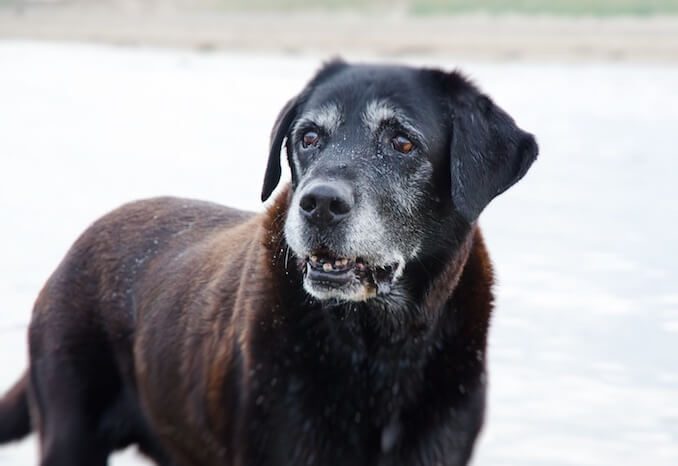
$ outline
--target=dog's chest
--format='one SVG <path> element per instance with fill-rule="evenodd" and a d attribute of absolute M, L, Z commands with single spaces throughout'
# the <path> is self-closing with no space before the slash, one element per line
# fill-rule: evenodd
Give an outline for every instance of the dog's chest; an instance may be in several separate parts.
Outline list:
<path fill-rule="evenodd" d="M 383 392 L 370 389 L 369 384 L 355 375 L 346 377 L 347 384 L 338 384 L 338 380 L 333 378 L 323 379 L 320 373 L 313 382 L 292 378 L 290 382 L 291 390 L 286 394 L 282 407 L 285 417 L 285 426 L 277 426 L 274 430 L 283 436 L 276 444 L 282 449 L 280 458 L 292 459 L 288 464 L 365 465 L 382 464 L 382 459 L 399 444 L 402 431 L 400 408 L 401 401 L 390 390 Z M 294 432 L 294 439 L 288 438 L 288 432 Z"/>
<path fill-rule="evenodd" d="M 414 416 L 420 403 L 428 401 L 434 404 L 437 400 L 422 400 L 423 384 L 423 369 L 420 362 L 411 358 L 379 357 L 356 350 L 350 353 L 348 360 L 317 350 L 300 365 L 307 370 L 291 370 L 279 393 L 280 400 L 269 406 L 273 413 L 269 418 L 277 420 L 277 425 L 265 430 L 273 434 L 272 450 L 276 457 L 272 464 L 374 465 L 389 466 L 404 464 L 415 465 L 417 461 L 403 462 L 404 458 L 412 457 L 419 444 L 417 429 L 411 428 L 421 421 Z M 309 367 L 309 359 L 316 362 L 315 367 Z"/>
<path fill-rule="evenodd" d="M 368 334 L 363 323 L 349 318 L 336 325 L 321 314 L 308 312 L 286 330 L 268 333 L 268 351 L 255 353 L 262 368 L 250 379 L 254 404 L 247 419 L 256 421 L 248 429 L 254 436 L 250 447 L 256 464 L 294 465 L 298 464 L 374 466 L 461 465 L 470 439 L 475 434 L 477 421 L 469 422 L 469 417 L 480 417 L 469 411 L 468 374 L 455 369 L 459 348 L 455 338 L 419 339 L 415 337 L 386 341 L 375 330 Z M 464 386 L 465 393 L 459 396 L 458 386 Z M 271 340 L 275 342 L 275 351 L 270 351 Z"/>
<path fill-rule="evenodd" d="M 457 446 L 464 443 L 467 434 L 454 427 L 455 422 L 468 415 L 464 409 L 457 410 L 436 400 L 408 399 L 407 392 L 413 387 L 398 387 L 395 383 L 390 389 L 383 386 L 383 390 L 373 390 L 365 383 L 358 383 L 357 378 L 347 379 L 354 384 L 335 389 L 318 379 L 306 388 L 306 383 L 299 380 L 291 380 L 291 386 L 298 392 L 289 394 L 277 407 L 277 413 L 271 417 L 281 422 L 268 430 L 276 439 L 271 443 L 276 456 L 271 464 L 294 464 L 375 466 L 458 465 L 460 456 Z"/>

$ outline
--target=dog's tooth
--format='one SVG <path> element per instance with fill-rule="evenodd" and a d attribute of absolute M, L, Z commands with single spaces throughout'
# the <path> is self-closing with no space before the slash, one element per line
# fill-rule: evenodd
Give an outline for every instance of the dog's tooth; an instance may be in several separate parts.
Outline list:
<path fill-rule="evenodd" d="M 323 270 L 327 272 L 332 271 L 333 267 L 331 263 L 327 262 L 323 264 Z"/>

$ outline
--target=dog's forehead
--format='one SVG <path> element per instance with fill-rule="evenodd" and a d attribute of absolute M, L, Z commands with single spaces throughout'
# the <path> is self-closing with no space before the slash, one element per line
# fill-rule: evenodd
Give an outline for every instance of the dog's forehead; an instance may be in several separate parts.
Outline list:
<path fill-rule="evenodd" d="M 366 123 L 369 125 L 370 118 L 388 118 L 392 112 L 400 112 L 418 120 L 426 119 L 423 110 L 433 108 L 435 99 L 433 95 L 434 91 L 427 85 L 424 70 L 406 67 L 370 65 L 351 65 L 326 78 L 309 89 L 305 107 L 306 111 L 331 110 L 335 113 L 340 112 L 343 118 L 354 115 L 368 116 Z"/>

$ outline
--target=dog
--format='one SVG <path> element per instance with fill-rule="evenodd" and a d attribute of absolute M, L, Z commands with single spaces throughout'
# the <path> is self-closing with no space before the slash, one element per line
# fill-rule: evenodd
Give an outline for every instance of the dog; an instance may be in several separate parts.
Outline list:
<path fill-rule="evenodd" d="M 0 401 L 0 443 L 38 432 L 41 466 L 105 465 L 111 452 L 132 445 L 159 465 L 335 465 L 422 466 L 467 464 L 483 422 L 486 388 L 486 345 L 492 302 L 493 269 L 476 220 L 488 203 L 523 177 L 539 153 L 535 137 L 519 128 L 511 117 L 459 72 L 390 65 L 350 64 L 337 59 L 324 65 L 301 92 L 284 106 L 273 128 L 261 199 L 266 202 L 280 182 L 283 147 L 290 167 L 291 179 L 263 214 L 255 214 L 200 201 L 161 197 L 127 204 L 98 220 L 79 237 L 37 297 L 29 330 L 30 368 Z"/>

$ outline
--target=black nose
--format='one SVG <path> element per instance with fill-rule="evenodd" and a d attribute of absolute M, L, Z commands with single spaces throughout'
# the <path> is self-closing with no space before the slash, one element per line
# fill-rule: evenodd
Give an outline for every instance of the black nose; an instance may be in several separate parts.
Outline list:
<path fill-rule="evenodd" d="M 319 225 L 328 225 L 335 224 L 349 215 L 354 203 L 354 198 L 350 187 L 343 183 L 337 182 L 323 182 L 312 185 L 302 196 L 299 204 L 302 215 L 310 222 Z"/>

